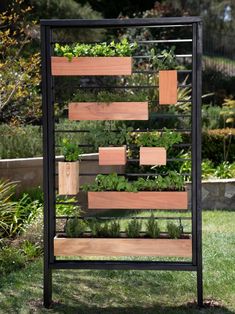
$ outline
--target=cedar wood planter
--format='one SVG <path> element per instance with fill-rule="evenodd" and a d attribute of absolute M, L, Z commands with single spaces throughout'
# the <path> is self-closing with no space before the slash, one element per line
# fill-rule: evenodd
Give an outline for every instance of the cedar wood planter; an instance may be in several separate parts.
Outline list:
<path fill-rule="evenodd" d="M 188 205 L 187 195 L 187 191 L 169 191 L 157 192 L 153 191 L 135 192 L 129 192 L 105 191 L 103 192 L 88 192 L 88 208 L 91 209 L 177 209 L 181 210 L 187 209 Z"/>
<path fill-rule="evenodd" d="M 126 146 L 122 146 L 124 147 L 99 147 L 99 165 L 125 165 L 127 161 L 126 150 Z"/>
<path fill-rule="evenodd" d="M 54 252 L 55 256 L 154 256 L 177 257 L 192 257 L 192 239 L 143 239 L 137 238 L 134 239 L 126 238 L 61 238 L 54 237 Z"/>
<path fill-rule="evenodd" d="M 167 105 L 176 104 L 177 102 L 177 71 L 175 70 L 162 70 L 164 71 L 159 71 L 159 104 L 162 105 Z"/>
<path fill-rule="evenodd" d="M 76 195 L 79 191 L 79 161 L 74 161 L 76 162 L 59 162 L 58 165 L 58 191 L 59 195 Z"/>
<path fill-rule="evenodd" d="M 140 165 L 166 165 L 166 149 L 163 147 L 140 147 Z"/>
<path fill-rule="evenodd" d="M 113 102 L 109 103 L 101 102 L 100 103 L 96 102 L 75 102 L 73 103 L 69 103 L 69 119 L 72 120 L 148 120 L 148 102 Z"/>
<path fill-rule="evenodd" d="M 127 75 L 132 75 L 132 57 L 73 57 L 70 62 L 67 57 L 59 57 L 53 56 L 55 57 L 51 57 L 51 67 L 52 75 L 57 76 L 71 75 L 72 76 L 80 76 L 84 75 L 93 76 L 99 75 L 97 76 Z"/>

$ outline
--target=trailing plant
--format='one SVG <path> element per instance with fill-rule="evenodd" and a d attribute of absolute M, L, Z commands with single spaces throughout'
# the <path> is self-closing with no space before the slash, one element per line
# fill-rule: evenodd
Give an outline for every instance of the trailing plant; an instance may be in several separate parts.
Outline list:
<path fill-rule="evenodd" d="M 68 219 L 65 226 L 65 230 L 67 237 L 75 238 L 78 237 L 82 236 L 85 231 L 86 231 L 87 227 L 87 222 L 82 219 L 81 219 L 77 216 L 74 217 L 69 219 Z"/>
<path fill-rule="evenodd" d="M 182 136 L 179 132 L 175 132 L 165 128 L 160 132 L 143 132 L 136 135 L 136 142 L 137 146 L 156 147 L 164 147 L 168 149 L 174 145 L 179 143 L 182 142 Z"/>
<path fill-rule="evenodd" d="M 138 178 L 138 180 L 129 182 L 124 176 L 119 176 L 115 173 L 107 175 L 103 175 L 99 174 L 96 178 L 94 183 L 84 185 L 81 187 L 83 191 L 125 191 L 129 192 L 148 191 L 158 191 L 171 190 L 176 191 L 184 189 L 184 178 L 179 174 L 175 171 L 168 171 L 166 176 L 157 175 L 154 179 L 147 178 L 147 179 L 142 178 Z"/>
<path fill-rule="evenodd" d="M 64 156 L 64 160 L 67 162 L 73 162 L 79 160 L 80 156 L 81 152 L 82 153 L 77 144 L 73 143 L 68 139 L 64 138 L 62 141 L 62 146 L 61 151 L 62 149 L 62 153 Z"/>
<path fill-rule="evenodd" d="M 177 225 L 171 222 L 170 221 L 167 225 L 167 230 L 169 237 L 173 239 L 177 239 L 180 238 L 183 232 L 183 226 L 181 225 Z"/>
<path fill-rule="evenodd" d="M 151 214 L 150 218 L 148 218 L 146 225 L 146 236 L 150 237 L 151 238 L 158 238 L 160 235 L 160 229 L 158 225 L 158 223 L 154 216 L 154 214 Z"/>
<path fill-rule="evenodd" d="M 93 45 L 89 44 L 85 44 L 77 43 L 73 45 L 61 45 L 56 42 L 54 51 L 56 56 L 62 56 L 67 57 L 70 62 L 73 57 L 90 56 L 94 57 L 97 56 L 121 56 L 119 57 L 126 56 L 131 56 L 137 47 L 137 42 L 131 43 L 125 38 L 119 42 L 115 43 L 114 41 L 108 44 L 105 42 Z"/>
<path fill-rule="evenodd" d="M 140 237 L 140 234 L 142 226 L 142 221 L 139 219 L 133 218 L 135 219 L 133 219 L 129 221 L 126 229 L 126 233 L 128 238 L 136 238 Z"/>

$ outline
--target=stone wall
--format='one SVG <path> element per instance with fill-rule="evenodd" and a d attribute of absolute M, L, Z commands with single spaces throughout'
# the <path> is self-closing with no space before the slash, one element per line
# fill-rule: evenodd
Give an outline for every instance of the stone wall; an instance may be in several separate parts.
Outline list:
<path fill-rule="evenodd" d="M 17 159 L 10 159 L 0 160 L 0 178 L 4 178 L 13 181 L 19 181 L 18 192 L 34 187 L 42 186 L 43 174 L 42 166 L 43 162 L 42 157 L 37 158 Z M 233 179 L 214 180 L 202 181 L 202 209 L 222 209 L 235 210 L 235 178 Z M 107 173 L 116 172 L 121 174 L 125 172 L 125 167 L 121 166 L 98 166 L 98 154 L 86 154 L 82 156 L 82 160 L 80 166 L 80 184 L 91 183 L 97 174 L 102 173 Z M 187 189 L 189 193 L 189 207 L 191 198 L 190 196 L 191 184 L 187 184 Z M 62 156 L 58 156 L 57 161 L 62 159 Z"/>

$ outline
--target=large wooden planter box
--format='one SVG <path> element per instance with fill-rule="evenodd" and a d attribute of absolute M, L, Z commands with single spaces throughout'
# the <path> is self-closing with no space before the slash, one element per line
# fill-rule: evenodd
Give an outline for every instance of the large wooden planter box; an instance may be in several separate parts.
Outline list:
<path fill-rule="evenodd" d="M 54 252 L 55 256 L 153 256 L 176 257 L 181 257 L 192 258 L 192 239 L 141 239 L 101 238 L 54 238 Z"/>
<path fill-rule="evenodd" d="M 162 192 L 153 192 L 149 191 L 143 192 L 112 192 L 107 191 L 103 192 L 88 192 L 88 208 L 91 209 L 175 209 L 182 210 L 187 209 L 188 204 L 187 197 L 187 192 L 185 191 L 180 192 L 176 191 L 171 192 L 166 191 Z"/>
<path fill-rule="evenodd" d="M 162 70 L 164 71 L 159 71 L 159 104 L 162 105 L 167 105 L 176 104 L 177 102 L 177 71 L 175 70 Z"/>
<path fill-rule="evenodd" d="M 99 150 L 99 165 L 125 165 L 127 161 L 126 150 L 126 146 L 122 146 L 124 147 L 100 147 Z"/>
<path fill-rule="evenodd" d="M 80 76 L 84 75 L 91 76 L 97 76 L 128 75 L 132 74 L 132 57 L 73 57 L 70 62 L 67 57 L 58 57 L 54 56 L 56 57 L 51 57 L 51 67 L 52 75 L 57 76 Z"/>
<path fill-rule="evenodd" d="M 166 165 L 166 149 L 163 147 L 140 147 L 140 165 Z"/>
<path fill-rule="evenodd" d="M 59 195 L 76 195 L 79 191 L 79 162 L 77 161 L 75 162 L 59 162 L 58 165 L 58 191 Z"/>
<path fill-rule="evenodd" d="M 148 102 L 114 102 L 110 103 L 84 102 L 86 103 L 80 102 L 75 102 L 73 103 L 69 103 L 69 119 L 72 120 L 148 120 Z"/>

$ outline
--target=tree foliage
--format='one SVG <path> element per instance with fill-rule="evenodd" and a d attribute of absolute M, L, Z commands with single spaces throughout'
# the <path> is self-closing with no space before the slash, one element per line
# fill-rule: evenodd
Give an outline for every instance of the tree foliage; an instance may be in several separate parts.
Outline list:
<path fill-rule="evenodd" d="M 1 43 L 0 50 L 0 67 L 1 71 L 0 80 L 0 110 L 1 118 L 10 119 L 11 121 L 22 120 L 25 115 L 34 118 L 41 114 L 39 90 L 40 78 L 40 57 L 38 52 L 33 52 L 27 55 L 26 51 L 32 41 L 32 32 L 35 27 L 35 22 L 29 23 L 26 18 L 31 9 L 31 7 L 24 6 L 23 0 L 15 0 L 11 5 L 8 10 L 0 14 L 0 39 Z"/>

